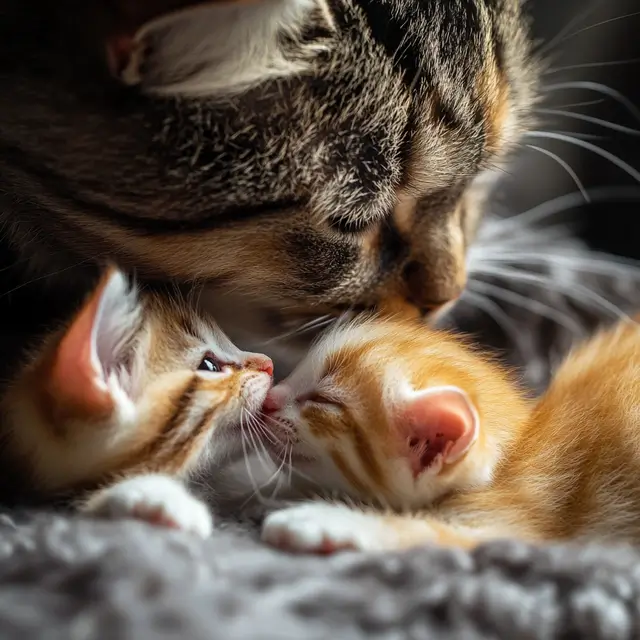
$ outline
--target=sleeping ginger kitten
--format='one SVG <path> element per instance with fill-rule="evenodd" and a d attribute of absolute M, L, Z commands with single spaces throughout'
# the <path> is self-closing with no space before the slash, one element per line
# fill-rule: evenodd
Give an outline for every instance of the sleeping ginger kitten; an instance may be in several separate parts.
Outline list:
<path fill-rule="evenodd" d="M 491 539 L 511 537 L 533 542 L 599 540 L 640 543 L 640 328 L 630 321 L 599 334 L 568 356 L 545 395 L 533 405 L 507 371 L 454 336 L 401 320 L 371 319 L 339 328 L 319 342 L 293 374 L 269 393 L 265 407 L 271 430 L 280 442 L 271 449 L 276 460 L 291 455 L 295 466 L 307 483 L 317 483 L 317 491 L 334 491 L 362 503 L 390 507 L 393 511 L 320 501 L 308 502 L 270 514 L 263 525 L 263 540 L 289 550 L 326 553 L 345 548 L 365 550 L 395 549 L 430 543 L 469 548 Z"/>
<path fill-rule="evenodd" d="M 212 522 L 209 510 L 176 479 L 187 480 L 207 463 L 216 464 L 241 446 L 241 420 L 259 412 L 272 381 L 272 362 L 265 355 L 243 352 L 236 348 L 215 325 L 194 315 L 175 299 L 150 293 L 141 296 L 118 270 L 110 269 L 70 323 L 46 342 L 5 393 L 0 405 L 5 458 L 16 462 L 36 494 L 46 497 L 61 494 L 89 493 L 89 500 L 81 504 L 81 510 L 115 517 L 130 516 L 187 529 L 202 536 L 211 532 Z"/>

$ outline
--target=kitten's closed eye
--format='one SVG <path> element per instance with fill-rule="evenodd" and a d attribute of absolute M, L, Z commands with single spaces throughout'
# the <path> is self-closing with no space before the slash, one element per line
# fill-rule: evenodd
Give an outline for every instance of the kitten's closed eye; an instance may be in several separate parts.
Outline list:
<path fill-rule="evenodd" d="M 342 406 L 342 403 L 338 399 L 334 397 L 321 392 L 315 391 L 300 398 L 299 401 L 302 404 L 307 403 L 338 406 Z"/>

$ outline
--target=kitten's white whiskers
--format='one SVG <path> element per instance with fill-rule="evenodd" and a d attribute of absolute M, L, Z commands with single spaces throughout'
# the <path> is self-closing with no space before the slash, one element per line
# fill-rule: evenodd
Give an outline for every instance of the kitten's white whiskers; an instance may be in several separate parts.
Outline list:
<path fill-rule="evenodd" d="M 254 490 L 254 494 L 258 499 L 261 504 L 264 504 L 264 499 L 260 491 L 261 488 L 255 479 L 252 472 L 247 450 L 246 435 L 244 421 L 244 415 L 245 411 L 243 407 L 241 411 L 240 421 L 241 439 L 241 444 L 243 453 L 243 457 L 248 477 Z"/>

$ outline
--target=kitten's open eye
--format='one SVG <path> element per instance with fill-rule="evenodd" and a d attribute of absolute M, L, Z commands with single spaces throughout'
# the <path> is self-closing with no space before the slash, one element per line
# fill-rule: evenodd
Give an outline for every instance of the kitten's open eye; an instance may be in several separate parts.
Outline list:
<path fill-rule="evenodd" d="M 223 369 L 223 364 L 209 351 L 204 357 L 200 363 L 197 369 L 199 371 L 204 371 L 214 373 L 221 372 Z"/>

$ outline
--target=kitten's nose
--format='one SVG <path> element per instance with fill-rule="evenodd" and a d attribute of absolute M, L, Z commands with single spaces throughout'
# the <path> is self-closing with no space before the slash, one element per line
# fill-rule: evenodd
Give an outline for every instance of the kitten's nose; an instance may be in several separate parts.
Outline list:
<path fill-rule="evenodd" d="M 245 366 L 253 368 L 259 371 L 266 372 L 269 376 L 273 376 L 274 369 L 272 360 L 267 356 L 260 354 L 252 354 L 245 362 Z"/>
<path fill-rule="evenodd" d="M 290 393 L 288 388 L 282 385 L 277 385 L 269 390 L 263 404 L 263 411 L 266 413 L 273 413 L 282 409 L 287 403 Z"/>

